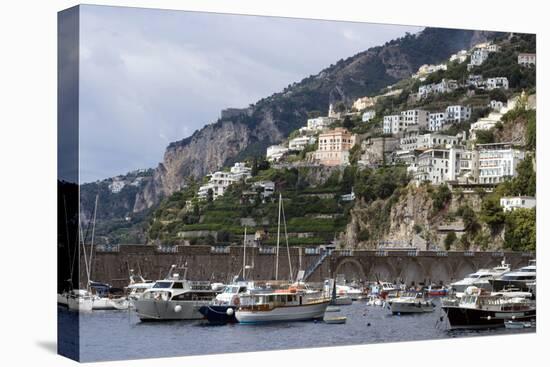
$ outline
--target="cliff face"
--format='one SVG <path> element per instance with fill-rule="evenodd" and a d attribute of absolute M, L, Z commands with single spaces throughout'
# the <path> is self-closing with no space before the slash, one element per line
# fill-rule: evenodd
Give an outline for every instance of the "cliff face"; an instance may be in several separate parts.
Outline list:
<path fill-rule="evenodd" d="M 225 120 L 220 120 L 196 132 L 191 137 L 170 144 L 167 149 L 163 161 L 155 170 L 153 177 L 136 196 L 134 206 L 134 213 L 156 205 L 162 197 L 169 195 L 185 186 L 185 179 L 190 176 L 198 178 L 221 167 L 227 163 L 253 155 L 264 154 L 267 146 L 278 142 L 291 131 L 305 124 L 308 112 L 317 110 L 324 114 L 330 103 L 343 102 L 349 104 L 356 98 L 372 93 L 403 78 L 409 77 L 421 64 L 439 62 L 447 58 L 452 53 L 484 40 L 494 34 L 475 31 L 427 28 L 418 35 L 409 35 L 401 39 L 390 42 L 383 46 L 370 49 L 345 60 L 341 60 L 316 75 L 312 75 L 278 93 L 259 101 L 251 107 L 251 115 Z"/>

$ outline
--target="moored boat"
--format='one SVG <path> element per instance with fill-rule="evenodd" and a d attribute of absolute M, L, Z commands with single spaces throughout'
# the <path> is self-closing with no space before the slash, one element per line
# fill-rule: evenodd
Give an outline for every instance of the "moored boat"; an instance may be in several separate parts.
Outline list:
<path fill-rule="evenodd" d="M 140 298 L 134 301 L 135 310 L 141 321 L 180 320 L 191 320 L 202 319 L 203 315 L 199 311 L 200 307 L 207 305 L 213 300 L 217 293 L 212 290 L 209 282 L 191 281 L 185 279 L 185 273 L 181 280 L 178 273 L 167 277 L 166 279 L 155 282 L 153 286 L 145 291 Z"/>
<path fill-rule="evenodd" d="M 519 289 L 523 291 L 528 291 L 532 290 L 533 286 L 536 282 L 536 260 L 530 260 L 528 265 L 520 268 L 520 269 L 502 274 L 501 276 L 488 280 L 491 284 L 494 291 L 497 291 L 511 287 Z"/>
<path fill-rule="evenodd" d="M 282 321 L 304 321 L 309 320 L 322 319 L 330 302 L 330 298 L 326 296 L 319 296 L 315 294 L 311 294 L 291 287 L 286 290 L 283 289 L 268 293 L 252 294 L 243 295 L 241 298 L 241 304 L 235 313 L 236 319 L 241 323 L 258 323 Z"/>
<path fill-rule="evenodd" d="M 529 298 L 503 294 L 492 294 L 482 289 L 474 287 L 469 287 L 464 293 L 461 298 L 457 299 L 452 302 L 446 302 L 442 303 L 442 309 L 445 313 L 452 329 L 461 328 L 484 328 L 503 327 L 507 321 L 530 321 L 536 318 L 536 305 L 534 301 Z"/>
<path fill-rule="evenodd" d="M 390 305 L 391 311 L 394 314 L 424 313 L 429 312 L 433 312 L 435 308 L 435 304 L 431 300 L 426 300 L 421 292 L 408 292 L 410 293 L 405 293 L 394 299 L 388 300 L 388 304 Z"/>

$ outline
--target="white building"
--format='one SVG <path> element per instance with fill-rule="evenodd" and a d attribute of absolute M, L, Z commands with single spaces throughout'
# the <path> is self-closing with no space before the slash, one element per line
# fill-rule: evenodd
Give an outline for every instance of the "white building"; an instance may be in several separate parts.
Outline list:
<path fill-rule="evenodd" d="M 485 81 L 482 76 L 482 75 L 475 74 L 472 74 L 468 75 L 468 80 L 467 78 L 466 83 L 468 86 L 472 86 L 476 88 L 483 89 L 485 88 Z"/>
<path fill-rule="evenodd" d="M 427 97 L 431 94 L 437 94 L 448 93 L 453 91 L 458 88 L 458 81 L 451 79 L 443 79 L 438 83 L 419 86 L 417 98 L 422 99 Z"/>
<path fill-rule="evenodd" d="M 206 185 L 201 186 L 198 191 L 198 196 L 202 201 L 208 197 L 208 191 L 212 189 L 213 200 L 224 194 L 226 189 L 232 184 L 251 177 L 251 169 L 242 162 L 236 162 L 229 172 L 223 171 L 217 171 L 211 174 L 209 181 Z"/>
<path fill-rule="evenodd" d="M 230 168 L 230 172 L 235 180 L 247 179 L 251 177 L 251 168 L 247 167 L 245 163 L 243 162 L 236 162 L 233 167 Z"/>
<path fill-rule="evenodd" d="M 281 145 L 272 145 L 267 148 L 266 157 L 266 159 L 270 162 L 274 162 L 279 160 L 287 153 L 289 149 L 288 148 Z"/>
<path fill-rule="evenodd" d="M 497 123 L 501 121 L 502 114 L 498 112 L 491 112 L 488 116 L 478 119 L 475 123 L 471 124 L 470 129 L 470 139 L 475 141 L 476 137 L 476 131 L 485 130 L 489 130 L 493 128 Z"/>
<path fill-rule="evenodd" d="M 466 61 L 468 56 L 469 56 L 468 51 L 464 50 L 460 50 L 455 54 L 451 55 L 450 59 L 449 59 L 451 62 L 456 61 L 459 63 L 462 63 Z"/>
<path fill-rule="evenodd" d="M 352 107 L 357 111 L 361 111 L 372 107 L 376 104 L 378 97 L 376 96 L 374 97 L 362 97 L 355 100 Z"/>
<path fill-rule="evenodd" d="M 430 113 L 429 116 L 429 121 L 428 130 L 433 131 L 440 131 L 438 130 L 444 129 L 443 128 L 447 122 L 447 113 L 445 112 L 437 112 L 435 113 Z"/>
<path fill-rule="evenodd" d="M 409 151 L 419 149 L 427 149 L 439 147 L 447 147 L 449 148 L 457 145 L 461 142 L 461 138 L 456 136 L 440 134 L 436 133 L 432 133 L 420 135 L 417 131 L 412 132 L 406 132 L 400 140 L 400 149 L 404 151 Z"/>
<path fill-rule="evenodd" d="M 308 145 L 313 144 L 316 142 L 316 138 L 313 136 L 310 137 L 306 136 L 300 136 L 289 140 L 289 150 L 300 151 L 304 149 Z"/>
<path fill-rule="evenodd" d="M 326 128 L 332 123 L 336 120 L 332 117 L 320 116 L 322 117 L 312 118 L 307 120 L 307 130 L 314 131 L 318 130 L 322 130 Z"/>
<path fill-rule="evenodd" d="M 252 187 L 255 189 L 261 189 L 263 198 L 266 198 L 272 196 L 275 190 L 275 183 L 272 181 L 259 181 L 254 183 L 253 183 Z"/>
<path fill-rule="evenodd" d="M 522 66 L 532 66 L 536 65 L 536 54 L 534 53 L 519 53 L 518 56 L 518 64 Z"/>
<path fill-rule="evenodd" d="M 396 134 L 403 130 L 401 129 L 403 128 L 400 124 L 400 115 L 388 115 L 383 117 L 383 133 L 386 134 Z"/>
<path fill-rule="evenodd" d="M 504 102 L 495 100 L 491 100 L 489 104 L 489 107 L 493 110 L 499 112 L 508 105 L 506 104 L 508 103 Z"/>
<path fill-rule="evenodd" d="M 531 209 L 536 207 L 536 198 L 529 196 L 516 196 L 514 197 L 502 197 L 500 200 L 500 204 L 504 212 L 509 212 L 519 208 Z"/>
<path fill-rule="evenodd" d="M 496 77 L 494 78 L 488 78 L 486 81 L 486 86 L 488 90 L 497 89 L 497 88 L 508 89 L 509 87 L 508 79 L 505 77 Z"/>
<path fill-rule="evenodd" d="M 483 64 L 487 59 L 489 55 L 489 51 L 487 49 L 483 48 L 479 48 L 475 50 L 474 50 L 471 55 L 470 62 L 468 65 L 468 70 L 475 66 L 479 66 Z"/>
<path fill-rule="evenodd" d="M 408 110 L 401 112 L 401 121 L 405 128 L 416 124 L 419 128 L 423 128 L 428 129 L 429 114 L 426 110 L 414 109 L 412 110 Z"/>
<path fill-rule="evenodd" d="M 114 179 L 108 186 L 109 190 L 113 193 L 118 193 L 124 188 L 125 184 L 125 182 L 121 180 Z"/>
<path fill-rule="evenodd" d="M 472 113 L 471 107 L 458 105 L 452 105 L 454 106 L 449 106 L 446 108 L 447 120 L 448 122 L 453 123 L 458 123 L 466 121 L 470 119 L 471 117 L 471 111 Z"/>
<path fill-rule="evenodd" d="M 516 176 L 517 172 L 517 166 L 525 157 L 525 152 L 514 148 L 508 143 L 495 143 L 491 144 L 479 144 L 476 146 L 477 156 L 477 170 L 476 175 L 478 183 L 487 184 L 496 184 L 502 182 L 507 179 Z"/>
<path fill-rule="evenodd" d="M 450 159 L 451 155 L 449 149 L 428 149 L 419 155 L 415 175 L 415 180 L 419 183 L 428 181 L 432 184 L 437 185 L 445 182 L 451 179 L 450 177 L 452 177 Z"/>
<path fill-rule="evenodd" d="M 366 110 L 362 115 L 362 120 L 363 122 L 367 122 L 369 121 L 376 116 L 376 114 L 375 110 Z"/>

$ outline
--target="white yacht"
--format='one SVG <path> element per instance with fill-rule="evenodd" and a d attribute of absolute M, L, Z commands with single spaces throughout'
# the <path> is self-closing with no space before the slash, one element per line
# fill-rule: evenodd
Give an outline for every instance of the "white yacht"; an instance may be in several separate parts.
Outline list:
<path fill-rule="evenodd" d="M 155 282 L 152 287 L 144 291 L 142 295 L 134 301 L 135 310 L 138 316 L 142 321 L 163 320 L 187 320 L 202 319 L 203 315 L 198 311 L 201 307 L 209 304 L 215 297 L 217 293 L 211 289 L 210 282 L 190 281 L 185 279 L 185 275 L 181 280 L 178 274 L 173 274 L 166 279 Z"/>
<path fill-rule="evenodd" d="M 390 305 L 392 314 L 396 314 L 418 313 L 433 312 L 435 309 L 435 305 L 431 300 L 426 300 L 421 292 L 408 292 L 410 293 L 405 293 L 396 298 L 389 300 L 388 303 Z"/>
<path fill-rule="evenodd" d="M 474 273 L 468 275 L 463 279 L 459 281 L 455 282 L 450 285 L 453 290 L 458 293 L 463 293 L 468 287 L 473 286 L 481 289 L 490 290 L 492 289 L 491 280 L 504 274 L 510 271 L 510 265 L 505 263 L 505 261 L 502 261 L 501 265 L 494 267 L 490 269 L 481 269 Z"/>
<path fill-rule="evenodd" d="M 517 270 L 505 273 L 500 276 L 493 279 L 489 280 L 492 286 L 493 290 L 498 291 L 503 289 L 512 287 L 524 291 L 530 291 L 537 292 L 533 289 L 536 284 L 536 260 L 530 260 L 528 265 Z"/>

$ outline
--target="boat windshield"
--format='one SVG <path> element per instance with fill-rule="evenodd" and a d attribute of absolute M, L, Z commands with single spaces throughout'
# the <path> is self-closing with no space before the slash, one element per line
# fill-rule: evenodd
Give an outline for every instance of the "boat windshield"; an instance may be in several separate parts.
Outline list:
<path fill-rule="evenodd" d="M 155 283 L 152 288 L 170 288 L 172 283 L 173 282 L 160 281 Z"/>
<path fill-rule="evenodd" d="M 230 294 L 238 293 L 239 291 L 239 287 L 237 286 L 226 286 L 223 292 L 224 293 L 232 293 Z"/>

